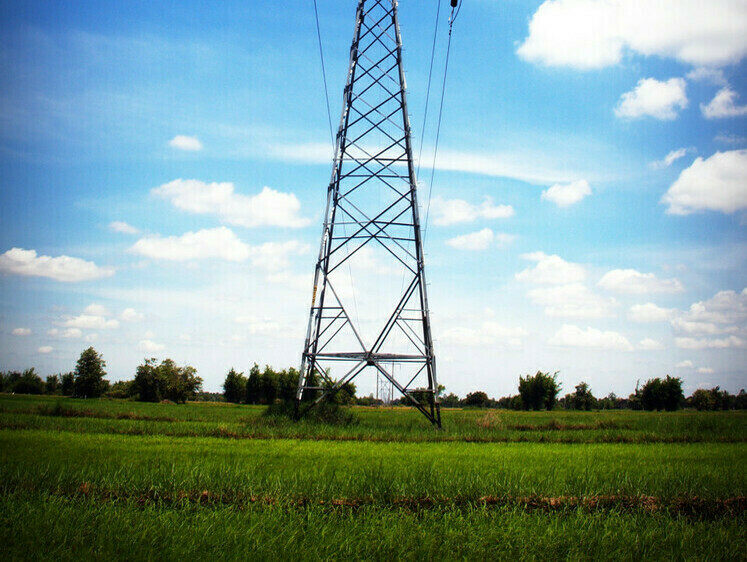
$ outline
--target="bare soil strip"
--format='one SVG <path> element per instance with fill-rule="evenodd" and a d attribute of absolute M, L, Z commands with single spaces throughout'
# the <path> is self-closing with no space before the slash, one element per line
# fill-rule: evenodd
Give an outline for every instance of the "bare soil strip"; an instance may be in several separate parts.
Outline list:
<path fill-rule="evenodd" d="M 160 505 L 172 507 L 199 505 L 208 507 L 231 506 L 244 507 L 252 505 L 293 509 L 301 509 L 322 506 L 332 509 L 344 509 L 355 510 L 371 506 L 392 509 L 401 509 L 411 512 L 436 509 L 473 508 L 493 509 L 504 508 L 517 508 L 529 512 L 560 513 L 580 510 L 586 513 L 605 512 L 634 512 L 700 519 L 713 519 L 742 517 L 747 510 L 747 496 L 711 499 L 696 496 L 665 499 L 653 496 L 604 495 L 579 497 L 575 496 L 550 497 L 537 495 L 521 496 L 484 496 L 479 498 L 445 497 L 398 497 L 388 501 L 371 498 L 337 498 L 329 500 L 306 498 L 280 498 L 252 495 L 239 492 L 212 492 L 208 490 L 183 490 L 175 493 L 151 491 L 132 493 L 97 488 L 84 481 L 76 490 L 55 490 L 51 495 L 72 499 L 84 499 L 105 502 L 128 501 L 142 506 L 151 505 Z M 23 491 L 40 492 L 32 486 Z"/>

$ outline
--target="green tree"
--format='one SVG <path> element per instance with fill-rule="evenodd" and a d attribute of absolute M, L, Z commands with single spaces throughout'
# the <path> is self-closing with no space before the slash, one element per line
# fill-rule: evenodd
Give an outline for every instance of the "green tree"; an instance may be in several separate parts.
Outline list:
<path fill-rule="evenodd" d="M 36 373 L 34 367 L 26 370 L 22 373 L 11 373 L 11 392 L 22 394 L 33 394 L 37 395 L 43 393 L 45 388 L 44 382 L 42 380 Z"/>
<path fill-rule="evenodd" d="M 251 404 L 260 404 L 261 384 L 261 373 L 258 365 L 255 363 L 250 370 L 250 373 L 246 385 L 246 403 Z"/>
<path fill-rule="evenodd" d="M 190 399 L 194 399 L 202 387 L 202 379 L 196 375 L 196 369 L 190 366 L 178 367 L 172 359 L 165 359 L 158 366 L 155 358 L 145 360 L 143 364 L 138 366 L 133 384 L 133 393 L 142 401 L 157 402 L 163 400 L 169 400 L 179 403 L 183 403 Z"/>
<path fill-rule="evenodd" d="M 539 371 L 533 376 L 520 377 L 518 388 L 522 403 L 524 409 L 540 410 L 543 409 L 551 410 L 555 405 L 561 386 L 557 379 L 558 372 L 551 374 Z"/>
<path fill-rule="evenodd" d="M 684 401 L 684 396 L 682 390 L 682 381 L 677 377 L 670 377 L 668 374 L 664 380 L 659 378 L 649 379 L 640 391 L 640 400 L 642 407 L 646 410 L 662 410 L 673 411 L 679 409 Z"/>
<path fill-rule="evenodd" d="M 239 403 L 244 401 L 246 394 L 246 387 L 247 381 L 242 372 L 238 374 L 232 367 L 226 376 L 223 385 L 223 393 L 226 401 L 234 403 Z"/>
<path fill-rule="evenodd" d="M 61 383 L 59 375 L 50 375 L 46 377 L 44 394 L 59 394 L 61 390 Z"/>
<path fill-rule="evenodd" d="M 566 395 L 565 400 L 565 407 L 569 409 L 584 410 L 588 411 L 595 407 L 597 403 L 596 399 L 593 395 L 588 384 L 582 381 L 580 384 L 575 387 L 575 393 Z"/>
<path fill-rule="evenodd" d="M 96 398 L 101 396 L 108 387 L 108 382 L 103 378 L 106 374 L 104 368 L 106 364 L 101 355 L 97 353 L 93 347 L 90 347 L 81 353 L 76 365 L 74 383 L 74 395 L 78 397 L 91 398 Z"/>
<path fill-rule="evenodd" d="M 489 402 L 489 397 L 485 392 L 481 391 L 476 391 L 467 394 L 463 402 L 465 406 L 472 407 L 477 407 L 482 408 L 487 406 Z"/>
<path fill-rule="evenodd" d="M 74 388 L 75 376 L 73 372 L 68 372 L 60 376 L 61 384 L 61 389 L 62 395 L 67 396 L 72 396 L 74 393 Z"/>
<path fill-rule="evenodd" d="M 109 389 L 104 395 L 109 398 L 120 399 L 127 399 L 133 395 L 133 381 L 117 381 L 111 385 Z"/>

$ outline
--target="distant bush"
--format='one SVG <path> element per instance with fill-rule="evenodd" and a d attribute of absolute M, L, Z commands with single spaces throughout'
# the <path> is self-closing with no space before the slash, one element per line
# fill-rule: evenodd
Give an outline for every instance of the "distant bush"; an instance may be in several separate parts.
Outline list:
<path fill-rule="evenodd" d="M 166 359 L 157 366 L 155 358 L 147 359 L 142 365 L 138 366 L 135 378 L 132 383 L 133 394 L 141 401 L 152 402 L 160 402 L 164 400 L 168 400 L 178 403 L 183 403 L 190 399 L 194 399 L 202 387 L 202 378 L 196 375 L 196 369 L 190 366 L 178 367 L 172 359 Z"/>
<path fill-rule="evenodd" d="M 557 380 L 557 371 L 552 375 L 539 371 L 533 376 L 520 377 L 518 389 L 524 409 L 540 410 L 543 409 L 552 410 L 555 404 L 557 395 L 561 389 L 561 385 Z"/>
<path fill-rule="evenodd" d="M 662 410 L 673 411 L 679 409 L 684 402 L 684 398 L 681 379 L 667 375 L 665 379 L 656 378 L 648 380 L 641 390 L 640 395 L 641 404 L 645 410 Z"/>

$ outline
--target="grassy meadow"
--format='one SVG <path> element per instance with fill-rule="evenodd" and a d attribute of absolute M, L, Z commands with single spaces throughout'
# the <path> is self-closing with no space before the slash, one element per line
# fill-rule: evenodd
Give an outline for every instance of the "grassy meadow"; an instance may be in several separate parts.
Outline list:
<path fill-rule="evenodd" d="M 355 422 L 342 427 L 262 415 L 265 408 L 221 403 L 153 404 L 119 401 L 0 395 L 0 538 L 6 559 L 79 558 L 173 559 L 196 556 L 223 559 L 477 558 L 666 559 L 745 559 L 747 540 L 744 530 L 747 481 L 747 415 L 742 412 L 531 412 L 444 410 L 444 430 L 435 430 L 416 411 L 400 408 L 354 408 Z"/>

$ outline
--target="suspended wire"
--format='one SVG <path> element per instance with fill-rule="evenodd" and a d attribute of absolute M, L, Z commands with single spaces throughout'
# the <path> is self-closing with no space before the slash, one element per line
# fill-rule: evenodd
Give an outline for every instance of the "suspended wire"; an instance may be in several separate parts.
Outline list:
<path fill-rule="evenodd" d="M 422 154 L 424 143 L 425 133 L 428 111 L 433 69 L 435 56 L 436 43 L 440 16 L 440 11 L 441 1 L 437 1 L 437 10 L 434 31 L 431 56 L 428 79 L 424 112 L 423 123 L 421 131 L 418 163 L 416 177 L 419 177 L 420 167 L 422 159 Z"/>
<path fill-rule="evenodd" d="M 462 2 L 459 2 L 458 6 L 452 9 L 449 21 L 449 30 L 442 87 L 436 135 L 429 187 L 427 200 L 427 204 L 422 237 L 424 243 L 427 233 L 433 182 L 435 174 L 435 167 L 438 149 L 442 119 L 448 71 L 453 25 L 456 18 L 461 10 Z"/>
<path fill-rule="evenodd" d="M 327 82 L 323 51 L 317 4 L 316 0 L 314 0 L 314 6 L 316 26 L 321 64 L 324 87 L 327 112 L 331 140 L 334 144 L 334 132 L 332 122 L 330 105 Z"/>

